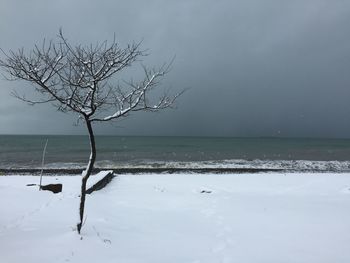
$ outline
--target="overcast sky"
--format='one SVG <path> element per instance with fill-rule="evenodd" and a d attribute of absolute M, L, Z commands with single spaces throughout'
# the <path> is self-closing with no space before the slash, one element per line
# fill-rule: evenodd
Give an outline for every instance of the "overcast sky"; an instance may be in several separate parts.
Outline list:
<path fill-rule="evenodd" d="M 99 40 L 112 39 L 115 32 L 118 41 L 123 45 L 129 42 L 143 40 L 143 47 L 149 49 L 150 56 L 143 62 L 148 65 L 159 65 L 177 55 L 172 69 L 162 87 L 176 91 L 186 88 L 191 88 L 179 100 L 177 109 L 158 113 L 136 114 L 121 122 L 95 127 L 99 134 L 136 135 L 244 136 L 329 137 L 350 137 L 350 1 L 344 0 L 214 0 L 131 0 L 127 1 L 105 0 L 0 0 L 0 47 L 5 50 L 31 47 L 44 39 L 54 38 L 61 26 L 66 36 L 73 43 L 94 43 Z M 86 134 L 83 126 L 74 126 L 76 116 L 57 112 L 51 105 L 30 106 L 10 96 L 12 89 L 25 89 L 30 93 L 32 87 L 22 82 L 8 82 L 1 78 L 0 83 L 0 134 Z"/>

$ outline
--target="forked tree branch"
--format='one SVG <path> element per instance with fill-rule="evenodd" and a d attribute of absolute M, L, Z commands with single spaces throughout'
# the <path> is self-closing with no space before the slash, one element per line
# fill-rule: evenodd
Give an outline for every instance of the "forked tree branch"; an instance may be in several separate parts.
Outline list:
<path fill-rule="evenodd" d="M 36 91 L 43 97 L 38 100 L 32 100 L 23 95 L 13 92 L 14 96 L 32 105 L 52 102 L 60 111 L 67 112 L 72 111 L 80 114 L 92 121 L 108 121 L 116 119 L 135 111 L 155 111 L 171 107 L 180 94 L 173 96 L 163 95 L 153 104 L 149 103 L 150 91 L 160 84 L 161 80 L 170 70 L 172 62 L 163 65 L 159 70 L 149 69 L 143 66 L 145 78 L 137 84 L 131 82 L 123 86 L 114 84 L 117 73 L 130 66 L 147 54 L 140 49 L 141 42 L 129 44 L 126 48 L 121 48 L 114 40 L 110 43 L 104 41 L 95 45 L 86 46 L 78 45 L 73 47 L 64 36 L 61 29 L 58 35 L 58 41 L 43 41 L 41 46 L 36 45 L 30 52 L 26 53 L 23 48 L 16 51 L 5 52 L 1 50 L 4 55 L 4 59 L 0 59 L 0 66 L 5 70 L 8 78 L 13 80 L 20 79 L 34 84 Z"/>

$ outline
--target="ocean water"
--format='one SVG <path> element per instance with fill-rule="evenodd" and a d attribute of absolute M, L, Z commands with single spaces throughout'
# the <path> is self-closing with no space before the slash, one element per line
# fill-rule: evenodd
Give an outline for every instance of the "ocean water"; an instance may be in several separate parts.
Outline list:
<path fill-rule="evenodd" d="M 318 168 L 348 170 L 350 166 L 348 161 L 350 157 L 350 139 L 305 139 L 283 138 L 227 138 L 205 137 L 134 137 L 112 136 L 96 136 L 97 148 L 97 167 L 108 168 L 149 166 L 154 167 L 166 166 L 185 167 L 263 167 Z M 89 157 L 89 142 L 87 136 L 4 135 L 0 135 L 0 168 L 37 168 L 41 167 L 42 154 L 46 139 L 49 139 L 45 158 L 45 168 L 78 168 L 85 166 Z"/>

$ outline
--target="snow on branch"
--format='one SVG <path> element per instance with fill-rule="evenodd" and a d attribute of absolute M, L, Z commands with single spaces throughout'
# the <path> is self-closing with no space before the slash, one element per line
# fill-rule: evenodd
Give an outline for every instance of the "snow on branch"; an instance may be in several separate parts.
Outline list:
<path fill-rule="evenodd" d="M 122 117 L 127 116 L 130 112 L 139 111 L 158 111 L 162 109 L 170 108 L 174 105 L 175 101 L 183 92 L 183 91 L 173 96 L 165 94 L 159 98 L 157 102 L 152 104 L 148 102 L 149 98 L 149 93 L 152 89 L 160 84 L 160 80 L 168 73 L 170 69 L 171 63 L 167 64 L 164 64 L 160 69 L 156 70 L 154 69 L 150 70 L 143 66 L 145 76 L 144 80 L 137 84 L 133 82 L 125 82 L 131 90 L 127 93 L 123 92 L 122 88 L 118 87 L 118 89 L 114 91 L 114 96 L 112 97 L 114 101 L 108 100 L 108 105 L 110 105 L 116 109 L 112 114 L 102 117 L 96 117 L 91 119 L 91 121 L 96 121 L 101 122 L 108 121 Z"/>
<path fill-rule="evenodd" d="M 130 82 L 123 86 L 114 84 L 119 72 L 127 68 L 144 56 L 146 56 L 145 52 L 140 48 L 141 42 L 129 44 L 126 48 L 121 48 L 116 42 L 114 37 L 112 42 L 104 41 L 95 45 L 84 46 L 80 45 L 72 46 L 60 30 L 56 41 L 43 41 L 41 45 L 37 45 L 27 53 L 23 48 L 16 51 L 2 52 L 4 56 L 0 61 L 0 65 L 5 71 L 9 79 L 19 79 L 32 83 L 41 98 L 37 100 L 27 99 L 25 95 L 20 96 L 14 91 L 13 96 L 33 105 L 40 103 L 54 103 L 58 110 L 65 112 L 77 112 L 89 121 L 108 121 L 124 116 L 133 111 L 155 111 L 171 107 L 180 94 L 174 96 L 162 95 L 156 103 L 149 103 L 149 92 L 160 84 L 161 79 L 169 72 L 172 62 L 163 65 L 157 70 L 143 67 L 145 76 L 143 80 L 137 84 Z"/>

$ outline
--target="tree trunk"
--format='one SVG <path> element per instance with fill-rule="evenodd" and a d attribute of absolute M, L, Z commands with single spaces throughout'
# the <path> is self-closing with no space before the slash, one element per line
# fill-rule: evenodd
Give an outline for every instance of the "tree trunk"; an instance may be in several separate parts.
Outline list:
<path fill-rule="evenodd" d="M 86 193 L 86 187 L 87 181 L 91 174 L 96 158 L 96 151 L 95 140 L 93 131 L 91 121 L 86 118 L 85 117 L 86 124 L 88 129 L 90 142 L 90 148 L 91 152 L 90 155 L 89 162 L 86 169 L 82 173 L 82 182 L 81 187 L 80 206 L 79 212 L 80 216 L 80 221 L 77 225 L 77 228 L 79 235 L 83 224 L 84 214 L 85 201 Z"/>

